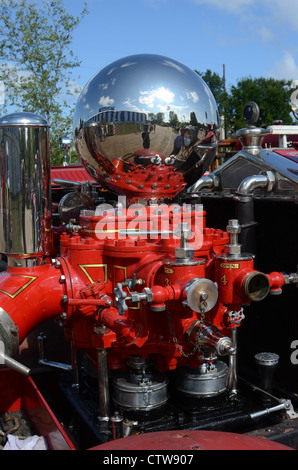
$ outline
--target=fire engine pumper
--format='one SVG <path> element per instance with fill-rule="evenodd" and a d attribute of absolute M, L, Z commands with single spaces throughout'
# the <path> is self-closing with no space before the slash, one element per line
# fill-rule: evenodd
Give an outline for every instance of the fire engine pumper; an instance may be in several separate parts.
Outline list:
<path fill-rule="evenodd" d="M 0 338 L 4 345 L 3 359 L 6 366 L 27 375 L 31 371 L 17 359 L 20 344 L 43 322 L 58 319 L 71 350 L 71 364 L 53 362 L 45 356 L 45 338 L 41 333 L 38 338 L 40 350 L 39 364 L 58 370 L 61 375 L 59 389 L 64 398 L 83 419 L 99 444 L 129 435 L 175 429 L 210 429 L 216 429 L 215 423 L 227 423 L 228 430 L 254 416 L 293 411 L 289 399 L 265 408 L 243 406 L 242 394 L 237 375 L 237 331 L 243 327 L 251 303 L 262 302 L 270 292 L 279 291 L 287 284 L 297 282 L 297 275 L 278 272 L 263 273 L 254 268 L 254 253 L 244 253 L 238 239 L 241 229 L 238 219 L 226 215 L 226 230 L 206 227 L 206 212 L 201 204 L 182 204 L 180 196 L 206 172 L 216 155 L 219 124 L 218 110 L 213 95 L 199 75 L 177 61 L 159 55 L 136 55 L 116 61 L 101 70 L 87 83 L 79 98 L 73 118 L 77 152 L 83 165 L 96 184 L 76 185 L 59 202 L 60 226 L 53 226 L 50 177 L 49 126 L 42 117 L 27 112 L 11 114 L 0 119 L 1 173 L 0 251 L 7 261 L 7 269 L 0 274 Z M 106 126 L 113 126 L 113 133 L 105 133 Z"/>

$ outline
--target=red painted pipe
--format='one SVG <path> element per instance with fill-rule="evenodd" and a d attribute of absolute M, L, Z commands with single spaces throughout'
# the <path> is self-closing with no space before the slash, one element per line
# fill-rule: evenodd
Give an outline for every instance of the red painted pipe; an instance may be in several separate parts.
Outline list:
<path fill-rule="evenodd" d="M 147 341 L 148 337 L 148 331 L 143 331 L 141 323 L 137 325 L 134 321 L 129 319 L 124 316 L 120 316 L 117 309 L 113 307 L 109 308 L 105 308 L 99 312 L 99 322 L 117 334 L 125 338 L 128 343 L 137 345 L 139 347 L 143 346 L 143 344 Z"/>
<path fill-rule="evenodd" d="M 2 272 L 0 276 L 0 307 L 4 310 L 1 321 L 2 327 L 1 335 L 6 337 L 3 343 L 10 343 L 12 325 L 15 324 L 15 331 L 19 338 L 19 345 L 24 340 L 31 331 L 41 323 L 51 318 L 55 318 L 63 312 L 61 302 L 62 297 L 65 293 L 63 285 L 59 282 L 61 270 L 47 264 L 42 266 L 31 268 L 8 268 L 7 272 Z M 3 321 L 4 316 L 6 320 L 9 316 L 13 323 L 7 327 Z M 18 351 L 12 351 L 13 354 Z"/>

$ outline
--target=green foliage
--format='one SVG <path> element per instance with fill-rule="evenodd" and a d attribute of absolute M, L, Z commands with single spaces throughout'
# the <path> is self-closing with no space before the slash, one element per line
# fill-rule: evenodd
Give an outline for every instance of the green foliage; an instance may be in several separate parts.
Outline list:
<path fill-rule="evenodd" d="M 52 140 L 51 145 L 51 165 L 54 166 L 60 166 L 63 164 L 64 160 L 64 153 L 61 151 L 59 143 L 57 140 Z M 70 164 L 74 164 L 78 163 L 79 165 L 79 159 L 77 153 L 74 149 L 70 149 L 67 153 L 67 163 Z"/>
<path fill-rule="evenodd" d="M 30 3 L 26 0 L 0 0 L 0 79 L 5 83 L 5 104 L 0 111 L 4 113 L 11 108 L 15 111 L 27 111 L 36 113 L 45 117 L 51 126 L 51 140 L 52 154 L 55 161 L 60 158 L 62 163 L 63 156 L 61 152 L 59 157 L 58 145 L 60 138 L 70 132 L 73 112 L 74 103 L 70 103 L 69 97 L 79 91 L 72 86 L 71 79 L 71 73 L 80 63 L 71 50 L 72 35 L 74 30 L 87 13 L 86 4 L 81 12 L 80 16 L 74 17 L 65 10 L 62 0 L 44 1 L 42 8 L 38 8 L 36 3 Z"/>
<path fill-rule="evenodd" d="M 170 111 L 169 114 L 169 122 L 171 126 L 176 127 L 179 125 L 178 117 L 176 113 L 174 111 Z"/>
<path fill-rule="evenodd" d="M 258 78 L 254 79 L 249 77 L 240 79 L 237 84 L 231 87 L 229 93 L 225 92 L 224 87 L 223 79 L 217 74 L 208 69 L 205 73 L 195 71 L 200 75 L 210 88 L 214 96 L 218 106 L 219 114 L 225 116 L 225 124 L 226 130 L 230 134 L 241 128 L 247 126 L 242 116 L 243 108 L 248 101 L 255 101 L 258 105 L 260 109 L 260 117 L 257 125 L 261 127 L 265 127 L 272 124 L 276 120 L 282 120 L 284 125 L 289 125 L 293 124 L 290 101 L 292 91 L 290 87 L 291 82 L 286 80 L 278 80 L 271 78 Z"/>
<path fill-rule="evenodd" d="M 191 112 L 190 115 L 190 124 L 193 126 L 197 126 L 198 124 L 198 123 L 195 112 Z"/>
<path fill-rule="evenodd" d="M 156 115 L 156 121 L 158 125 L 162 125 L 162 124 L 164 121 L 164 113 L 162 112 L 158 112 Z"/>
<path fill-rule="evenodd" d="M 292 91 L 290 87 L 291 82 L 286 80 L 278 80 L 271 78 L 267 79 L 262 77 L 256 79 L 248 78 L 244 78 L 237 82 L 237 86 L 232 86 L 227 102 L 227 116 L 229 116 L 229 128 L 233 131 L 246 126 L 242 116 L 242 112 L 244 104 L 249 101 L 255 101 L 258 105 L 260 109 L 260 117 L 257 125 L 261 127 L 265 127 L 272 124 L 276 120 L 282 120 L 285 125 L 293 124 L 291 113 L 290 97 Z"/>

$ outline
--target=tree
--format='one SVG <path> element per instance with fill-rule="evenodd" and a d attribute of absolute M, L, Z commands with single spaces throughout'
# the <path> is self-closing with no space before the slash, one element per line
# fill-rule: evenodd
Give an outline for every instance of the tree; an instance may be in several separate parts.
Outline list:
<path fill-rule="evenodd" d="M 237 82 L 237 86 L 232 86 L 227 101 L 227 115 L 229 118 L 229 125 L 231 132 L 246 126 L 242 116 L 243 107 L 247 101 L 255 101 L 258 105 L 260 109 L 260 117 L 257 125 L 261 127 L 265 127 L 272 124 L 276 120 L 282 120 L 284 125 L 292 124 L 290 98 L 292 91 L 290 87 L 291 82 L 284 80 L 278 80 L 271 78 L 267 79 L 262 77 L 256 79 L 248 78 L 244 78 Z"/>
<path fill-rule="evenodd" d="M 178 118 L 177 114 L 173 111 L 169 111 L 169 122 L 171 126 L 176 127 L 178 126 L 179 122 L 178 123 Z"/>
<path fill-rule="evenodd" d="M 158 112 L 156 116 L 156 120 L 158 125 L 162 125 L 164 121 L 164 113 L 162 112 Z"/>
<path fill-rule="evenodd" d="M 59 138 L 70 132 L 72 117 L 70 110 L 72 105 L 69 101 L 69 96 L 79 90 L 71 90 L 71 73 L 80 63 L 71 50 L 71 45 L 73 32 L 87 13 L 86 3 L 79 16 L 74 17 L 67 12 L 63 5 L 63 0 L 44 1 L 42 7 L 38 8 L 36 3 L 30 3 L 26 0 L 0 0 L 0 79 L 5 83 L 5 104 L 1 112 L 7 112 L 8 108 L 17 111 L 25 111 L 34 112 L 45 117 L 51 126 L 52 155 L 57 154 Z"/>
<path fill-rule="evenodd" d="M 190 124 L 193 126 L 197 126 L 198 124 L 198 123 L 195 112 L 191 111 L 193 112 L 190 112 Z"/>

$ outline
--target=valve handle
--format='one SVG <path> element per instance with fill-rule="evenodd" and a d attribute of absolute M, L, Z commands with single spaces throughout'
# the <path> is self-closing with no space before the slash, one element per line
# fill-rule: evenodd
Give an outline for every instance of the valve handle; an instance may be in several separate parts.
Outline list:
<path fill-rule="evenodd" d="M 128 298 L 127 293 L 123 290 L 122 285 L 121 283 L 117 283 L 117 287 L 115 289 L 114 287 L 114 292 L 115 296 L 114 301 L 115 306 L 118 308 L 119 314 L 120 315 L 124 315 L 125 311 L 129 310 L 128 309 L 128 305 L 127 307 L 126 301 Z"/>

